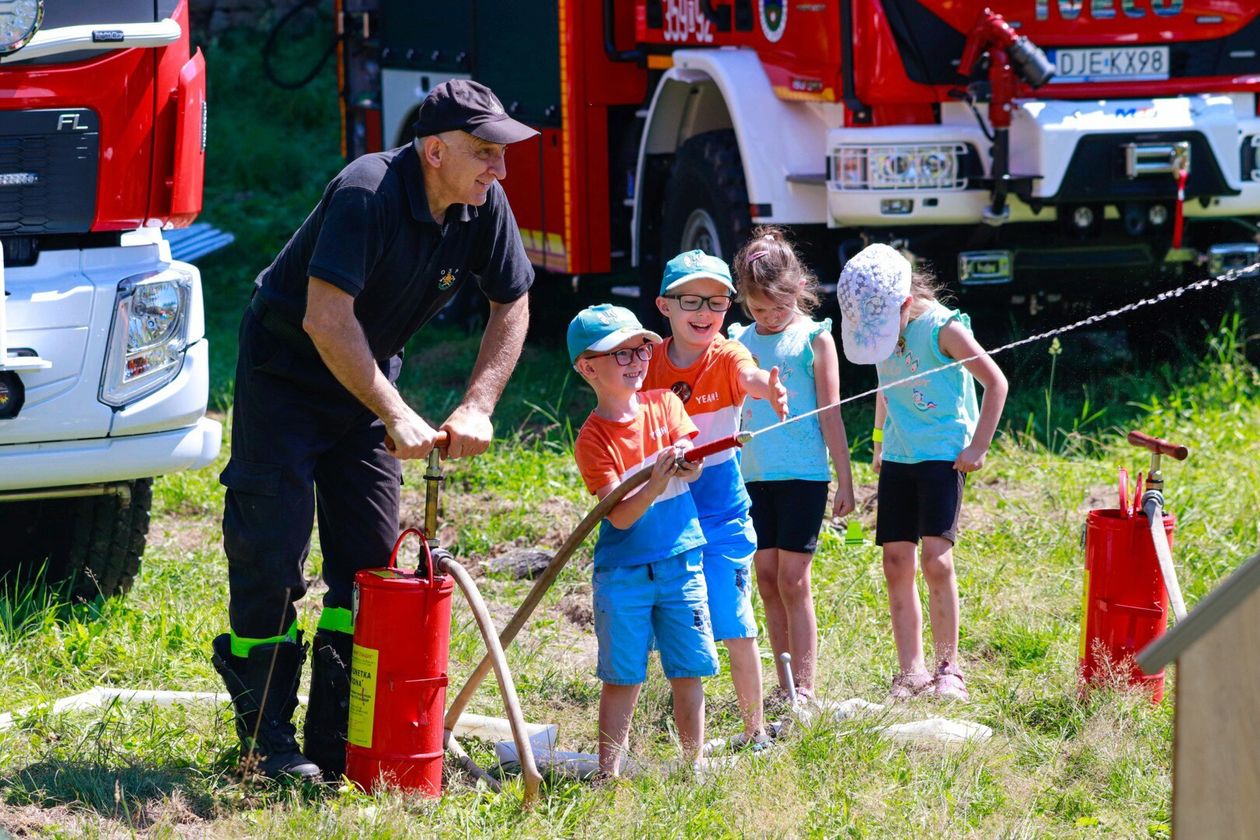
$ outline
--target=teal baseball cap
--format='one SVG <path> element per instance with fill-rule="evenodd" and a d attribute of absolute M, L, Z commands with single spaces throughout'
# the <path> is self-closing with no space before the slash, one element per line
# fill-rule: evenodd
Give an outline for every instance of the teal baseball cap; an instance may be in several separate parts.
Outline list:
<path fill-rule="evenodd" d="M 662 296 L 681 284 L 697 278 L 709 278 L 722 282 L 734 295 L 735 289 L 728 265 L 721 259 L 697 249 L 682 253 L 669 260 L 666 264 L 660 290 Z"/>
<path fill-rule="evenodd" d="M 587 307 L 576 315 L 569 324 L 567 332 L 567 347 L 573 364 L 586 351 L 603 352 L 611 350 L 629 339 L 640 336 L 652 343 L 659 343 L 663 340 L 658 334 L 644 328 L 632 312 L 626 308 L 610 304 L 600 304 Z"/>

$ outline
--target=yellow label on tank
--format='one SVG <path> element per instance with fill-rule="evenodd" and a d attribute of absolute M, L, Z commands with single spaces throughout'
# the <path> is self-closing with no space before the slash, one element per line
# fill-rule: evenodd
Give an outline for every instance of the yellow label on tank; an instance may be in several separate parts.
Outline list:
<path fill-rule="evenodd" d="M 378 671 L 379 651 L 354 644 L 352 652 L 348 725 L 348 742 L 354 745 L 365 748 L 372 748 L 373 728 Z"/>

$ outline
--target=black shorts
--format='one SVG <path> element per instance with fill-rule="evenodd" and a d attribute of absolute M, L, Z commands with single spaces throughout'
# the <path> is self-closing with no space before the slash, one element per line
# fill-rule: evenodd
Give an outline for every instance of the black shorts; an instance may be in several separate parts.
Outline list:
<path fill-rule="evenodd" d="M 955 543 L 966 474 L 955 469 L 951 461 L 927 461 L 911 464 L 883 461 L 878 480 L 878 503 L 875 541 L 877 545 L 893 542 L 917 542 L 925 536 L 940 537 Z"/>
<path fill-rule="evenodd" d="M 745 485 L 751 501 L 751 516 L 757 536 L 757 550 L 778 549 L 807 554 L 814 554 L 828 498 L 829 482 L 805 480 L 750 481 Z"/>

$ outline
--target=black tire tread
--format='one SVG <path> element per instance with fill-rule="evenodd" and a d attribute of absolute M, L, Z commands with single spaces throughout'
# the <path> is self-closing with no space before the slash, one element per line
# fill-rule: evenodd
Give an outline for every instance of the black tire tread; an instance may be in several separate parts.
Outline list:
<path fill-rule="evenodd" d="M 65 555 L 51 565 L 59 579 L 66 581 L 73 599 L 86 601 L 123 594 L 130 589 L 138 572 L 146 543 L 152 497 L 152 479 L 144 478 L 132 482 L 129 502 L 125 503 L 122 497 L 114 495 L 85 498 L 77 501 L 74 512 L 71 538 Z"/>
<path fill-rule="evenodd" d="M 722 237 L 723 257 L 729 261 L 751 231 L 747 187 L 736 135 L 732 129 L 719 129 L 694 135 L 682 144 L 675 157 L 666 189 L 664 205 L 662 264 L 677 253 L 676 231 L 680 232 L 686 216 L 681 211 L 693 209 L 696 200 L 684 186 L 691 178 L 701 179 L 711 195 L 720 206 L 712 208 L 715 212 L 715 221 L 730 238 Z"/>

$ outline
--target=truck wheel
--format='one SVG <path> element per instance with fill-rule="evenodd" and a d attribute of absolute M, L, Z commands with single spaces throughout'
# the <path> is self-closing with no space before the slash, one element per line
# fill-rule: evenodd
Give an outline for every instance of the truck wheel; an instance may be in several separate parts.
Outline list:
<path fill-rule="evenodd" d="M 0 504 L 0 523 L 8 537 L 0 547 L 0 576 L 13 577 L 19 586 L 39 579 L 40 570 L 45 570 L 45 582 L 62 588 L 74 600 L 88 601 L 100 596 L 110 597 L 128 591 L 138 571 L 146 542 L 152 498 L 151 479 L 131 481 L 130 503 L 115 495 L 62 499 L 51 499 Z"/>
<path fill-rule="evenodd" d="M 152 479 L 145 478 L 132 481 L 129 504 L 119 495 L 88 497 L 73 500 L 68 539 L 56 546 L 49 559 L 49 572 L 52 579 L 65 584 L 73 599 L 89 601 L 99 596 L 110 597 L 129 591 L 138 571 L 146 543 L 152 499 Z"/>
<path fill-rule="evenodd" d="M 661 234 L 662 254 L 661 265 L 679 253 L 697 248 L 729 262 L 746 239 L 751 228 L 748 194 L 739 150 L 734 131 L 726 129 L 701 133 L 686 140 L 676 154 L 664 192 Z M 655 287 L 642 290 L 654 299 L 659 289 L 659 276 Z"/>
<path fill-rule="evenodd" d="M 734 131 L 727 129 L 698 134 L 685 141 L 676 154 L 664 195 L 662 228 L 663 262 L 681 252 L 697 248 L 729 261 L 745 239 L 751 227 L 747 191 L 742 163 Z"/>

